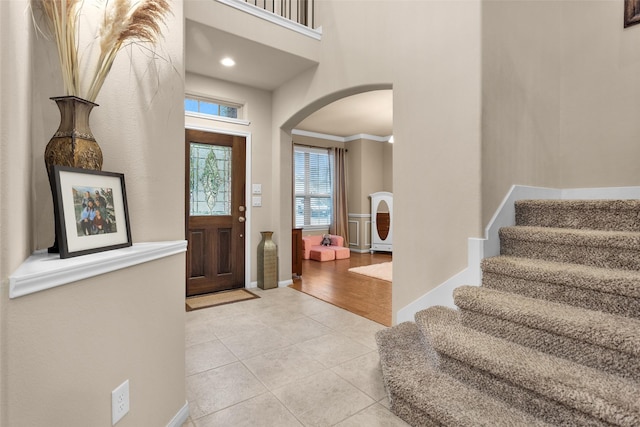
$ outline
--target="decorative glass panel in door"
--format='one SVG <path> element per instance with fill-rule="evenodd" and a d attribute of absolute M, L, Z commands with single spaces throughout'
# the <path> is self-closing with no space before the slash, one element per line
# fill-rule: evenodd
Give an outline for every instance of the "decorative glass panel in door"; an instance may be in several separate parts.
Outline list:
<path fill-rule="evenodd" d="M 232 151 L 231 147 L 195 143 L 191 143 L 190 152 L 190 216 L 231 215 L 231 187 Z"/>

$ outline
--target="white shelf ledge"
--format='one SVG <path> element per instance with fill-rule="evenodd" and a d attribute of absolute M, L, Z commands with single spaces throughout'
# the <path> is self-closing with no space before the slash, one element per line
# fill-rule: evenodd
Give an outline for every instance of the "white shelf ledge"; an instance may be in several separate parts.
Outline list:
<path fill-rule="evenodd" d="M 9 278 L 9 298 L 15 298 L 121 269 L 184 252 L 186 251 L 187 244 L 186 240 L 160 242 L 138 243 L 130 247 L 91 254 L 72 258 L 60 259 L 59 254 L 49 254 L 46 249 L 37 251 L 24 262 Z"/>

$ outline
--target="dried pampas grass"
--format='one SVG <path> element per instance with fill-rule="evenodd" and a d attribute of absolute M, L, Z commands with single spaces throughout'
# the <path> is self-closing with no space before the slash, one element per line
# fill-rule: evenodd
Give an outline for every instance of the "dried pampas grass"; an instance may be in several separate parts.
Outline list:
<path fill-rule="evenodd" d="M 161 24 L 165 24 L 165 18 L 171 11 L 169 0 L 142 0 L 138 1 L 124 0 L 107 0 L 103 13 L 103 19 L 100 25 L 97 38 L 100 49 L 97 61 L 94 67 L 88 67 L 93 72 L 85 79 L 89 82 L 87 92 L 82 94 L 85 78 L 79 74 L 78 42 L 79 18 L 84 0 L 36 0 L 42 7 L 48 25 L 56 40 L 65 89 L 68 95 L 78 96 L 94 103 L 110 71 L 118 52 L 125 46 L 132 43 L 148 43 L 154 46 L 161 34 Z"/>

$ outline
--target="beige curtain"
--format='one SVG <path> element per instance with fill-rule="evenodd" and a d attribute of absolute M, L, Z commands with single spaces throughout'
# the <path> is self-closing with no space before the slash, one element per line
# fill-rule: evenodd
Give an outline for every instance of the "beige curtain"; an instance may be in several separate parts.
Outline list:
<path fill-rule="evenodd" d="M 347 198 L 347 184 L 346 161 L 346 150 L 342 148 L 334 148 L 330 149 L 333 162 L 333 220 L 330 229 L 330 234 L 339 235 L 344 238 L 344 246 L 349 248 L 348 223 Z"/>

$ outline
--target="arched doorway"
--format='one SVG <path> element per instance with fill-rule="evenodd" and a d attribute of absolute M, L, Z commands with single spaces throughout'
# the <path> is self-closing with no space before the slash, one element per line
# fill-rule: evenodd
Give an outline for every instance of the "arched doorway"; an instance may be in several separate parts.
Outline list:
<path fill-rule="evenodd" d="M 294 279 L 293 287 L 385 325 L 391 325 L 391 282 L 351 272 L 351 268 L 369 265 L 390 264 L 391 254 L 370 253 L 371 245 L 371 218 L 369 194 L 381 191 L 393 192 L 393 145 L 389 143 L 393 134 L 393 95 L 391 87 L 365 90 L 355 94 L 346 91 L 347 95 L 317 108 L 291 127 L 290 136 L 292 167 L 292 191 L 289 197 L 292 208 L 291 227 L 300 229 L 308 244 L 323 235 L 337 229 L 330 225 L 331 217 L 338 215 L 338 203 L 332 204 L 325 191 L 318 191 L 330 183 L 333 190 L 340 182 L 339 177 L 332 180 L 324 175 L 323 164 L 332 164 L 331 153 L 340 149 L 347 151 L 345 179 L 349 182 L 345 186 L 347 197 L 344 215 L 348 223 L 344 240 L 352 255 L 349 259 L 340 259 L 327 261 L 305 260 L 302 277 Z M 352 293 L 355 288 L 363 291 L 360 295 Z"/>

